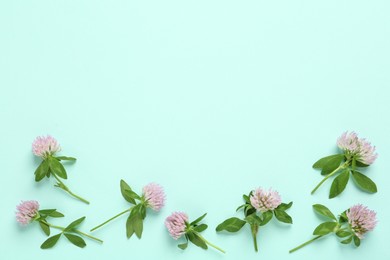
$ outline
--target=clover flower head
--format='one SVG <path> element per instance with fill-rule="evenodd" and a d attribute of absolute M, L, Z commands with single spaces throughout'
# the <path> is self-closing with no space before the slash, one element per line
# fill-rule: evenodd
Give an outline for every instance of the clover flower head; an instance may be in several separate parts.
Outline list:
<path fill-rule="evenodd" d="M 360 204 L 359 204 L 352 206 L 346 213 L 348 219 L 348 223 L 349 223 L 355 235 L 361 239 L 364 238 L 365 233 L 374 229 L 377 223 L 376 217 L 376 213 L 375 212 Z"/>
<path fill-rule="evenodd" d="M 37 216 L 39 208 L 39 204 L 38 202 L 34 200 L 29 200 L 31 201 L 23 201 L 18 205 L 17 206 L 16 219 L 20 224 L 25 225 L 29 224 L 33 219 Z"/>
<path fill-rule="evenodd" d="M 179 238 L 186 232 L 186 224 L 188 221 L 188 216 L 186 213 L 182 212 L 175 212 L 168 216 L 165 221 L 165 225 L 167 228 L 170 234 L 173 238 L 177 240 Z"/>
<path fill-rule="evenodd" d="M 267 212 L 265 211 L 273 210 L 278 207 L 281 203 L 281 198 L 278 192 L 271 189 L 267 191 L 262 189 L 263 188 L 258 188 L 252 192 L 252 194 L 250 197 L 250 201 L 252 206 L 256 209 L 262 212 Z"/>
<path fill-rule="evenodd" d="M 51 155 L 55 154 L 57 152 L 61 149 L 59 144 L 56 139 L 49 135 L 45 136 L 38 136 L 34 141 L 32 145 L 32 150 L 35 155 L 43 158 L 44 159 Z"/>
<path fill-rule="evenodd" d="M 370 145 L 372 144 L 365 139 L 357 137 L 359 136 L 354 132 L 345 132 L 338 138 L 337 143 L 338 147 L 344 151 L 345 153 L 349 154 L 354 157 L 359 161 L 365 164 L 370 165 L 375 161 L 378 155 L 375 151 L 377 147 Z"/>
<path fill-rule="evenodd" d="M 158 211 L 164 206 L 165 202 L 165 194 L 163 188 L 159 185 L 155 183 L 150 183 L 143 187 L 143 195 L 147 203 L 147 206 L 151 208 L 155 211 Z"/>

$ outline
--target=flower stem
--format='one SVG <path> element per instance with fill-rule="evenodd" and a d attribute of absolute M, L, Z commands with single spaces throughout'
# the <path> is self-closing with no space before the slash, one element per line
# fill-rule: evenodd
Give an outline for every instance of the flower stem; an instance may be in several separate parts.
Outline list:
<path fill-rule="evenodd" d="M 217 246 L 213 244 L 208 241 L 202 236 L 198 233 L 197 234 L 201 240 L 202 240 L 208 245 L 216 249 L 225 254 L 226 252 L 224 250 Z"/>
<path fill-rule="evenodd" d="M 251 225 L 252 237 L 253 237 L 254 247 L 256 252 L 258 252 L 257 237 L 258 229 L 258 225 Z"/>
<path fill-rule="evenodd" d="M 73 232 L 77 233 L 94 240 L 99 242 L 102 243 L 104 242 L 102 240 L 90 235 L 78 230 L 72 230 Z M 61 230 L 61 231 L 65 231 L 65 228 L 60 226 L 58 226 L 51 224 L 46 221 L 43 222 L 52 228 L 55 228 Z"/>
<path fill-rule="evenodd" d="M 317 236 L 310 240 L 298 246 L 293 249 L 290 250 L 289 253 L 292 253 L 305 246 L 309 244 L 322 237 L 324 236 L 322 235 L 318 235 L 320 236 Z"/>
<path fill-rule="evenodd" d="M 111 218 L 99 225 L 91 229 L 90 232 L 91 232 L 101 227 L 109 222 L 122 215 L 131 210 L 131 207 L 130 209 L 126 209 L 126 210 L 118 214 Z"/>
<path fill-rule="evenodd" d="M 56 174 L 52 173 L 52 174 L 56 179 L 58 182 L 59 183 L 55 186 L 60 188 L 62 189 L 68 193 L 72 196 L 83 202 L 87 204 L 90 204 L 90 202 L 83 198 L 79 196 L 74 193 L 60 180 Z"/>
<path fill-rule="evenodd" d="M 89 238 L 99 242 L 102 243 L 103 243 L 103 241 L 91 235 L 90 235 L 78 230 L 75 230 L 76 233 L 83 235 Z"/>
<path fill-rule="evenodd" d="M 345 168 L 349 165 L 349 161 L 345 162 L 345 163 L 341 165 L 333 171 L 324 177 L 322 181 L 311 191 L 311 194 L 314 194 L 317 189 L 329 178 L 335 174 L 340 170 Z"/>
<path fill-rule="evenodd" d="M 54 225 L 49 223 L 45 221 L 44 222 L 44 223 L 53 228 L 54 228 L 64 231 L 65 228 L 63 227 Z"/>

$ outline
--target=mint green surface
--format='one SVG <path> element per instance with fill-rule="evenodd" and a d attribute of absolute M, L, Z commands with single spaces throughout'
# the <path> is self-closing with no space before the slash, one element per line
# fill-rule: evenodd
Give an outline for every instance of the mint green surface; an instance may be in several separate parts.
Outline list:
<path fill-rule="evenodd" d="M 0 259 L 190 259 L 390 259 L 387 247 L 390 227 L 389 150 L 390 72 L 390 1 L 80 1 L 29 1 L 11 0 L 0 2 L 0 100 L 1 216 Z M 105 241 L 103 245 L 87 240 L 87 248 L 79 249 L 62 239 L 51 251 L 38 249 L 46 237 L 36 224 L 21 228 L 14 219 L 15 206 L 22 200 L 38 199 L 42 208 L 56 208 L 65 214 L 65 219 L 57 219 L 52 223 L 65 225 L 82 216 L 88 216 L 81 229 L 86 231 L 129 206 L 120 195 L 119 182 L 123 177 L 138 193 L 147 182 L 154 181 L 164 186 L 167 194 L 167 205 L 159 214 L 148 212 L 142 239 L 125 239 L 125 216 L 92 233 Z M 321 179 L 319 172 L 310 168 L 318 158 L 336 152 L 336 138 L 345 130 L 354 130 L 377 146 L 379 156 L 376 162 L 364 172 L 378 184 L 378 193 L 373 195 L 362 192 L 351 181 L 342 195 L 332 200 L 327 199 L 331 182 L 327 181 L 313 196 L 309 193 Z M 295 201 L 289 212 L 295 223 L 290 227 L 274 220 L 259 232 L 259 252 L 255 254 L 248 226 L 237 234 L 216 234 L 215 227 L 222 221 L 233 216 L 243 194 L 259 186 L 278 190 L 284 202 Z M 311 238 L 312 231 L 321 221 L 311 209 L 314 203 L 322 203 L 338 214 L 355 203 L 363 203 L 378 213 L 379 226 L 363 240 L 360 249 L 340 244 L 335 236 L 322 239 L 290 255 L 288 250 Z M 31 144 L 35 136 L 49 134 L 57 138 L 63 149 L 61 155 L 74 156 L 79 161 L 67 167 L 69 179 L 65 182 L 72 190 L 91 201 L 89 206 L 75 200 L 53 186 L 53 179 L 35 183 L 33 173 L 39 162 L 31 153 Z M 186 211 L 192 220 L 208 211 L 205 221 L 210 227 L 202 235 L 228 252 L 224 255 L 212 249 L 205 251 L 192 245 L 184 252 L 177 248 L 178 241 L 171 239 L 163 224 L 166 217 L 175 210 Z"/>

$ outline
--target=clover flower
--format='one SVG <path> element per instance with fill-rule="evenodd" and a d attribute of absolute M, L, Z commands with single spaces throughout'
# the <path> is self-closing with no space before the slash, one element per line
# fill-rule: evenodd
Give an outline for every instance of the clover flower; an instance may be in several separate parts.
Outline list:
<path fill-rule="evenodd" d="M 365 139 L 357 137 L 359 136 L 354 132 L 345 132 L 338 138 L 337 143 L 338 147 L 345 152 L 347 156 L 355 157 L 356 160 L 361 162 L 367 165 L 371 165 L 375 161 L 378 156 L 375 152 L 376 148 L 373 145 Z"/>
<path fill-rule="evenodd" d="M 23 201 L 18 205 L 17 206 L 16 219 L 20 224 L 25 225 L 29 224 L 38 214 L 39 207 L 39 203 L 38 202 L 34 200 L 29 200 L 31 201 Z"/>
<path fill-rule="evenodd" d="M 253 191 L 251 196 L 250 197 L 250 201 L 252 206 L 256 209 L 262 212 L 271 211 L 275 209 L 282 203 L 281 198 L 278 192 L 271 189 L 267 191 L 262 189 L 263 188 L 259 188 L 254 191 Z"/>
<path fill-rule="evenodd" d="M 155 211 L 158 211 L 164 206 L 165 202 L 165 194 L 163 188 L 159 185 L 155 183 L 150 183 L 143 187 L 143 195 L 147 204 L 147 206 L 151 208 Z"/>
<path fill-rule="evenodd" d="M 56 139 L 49 135 L 45 136 L 38 136 L 34 141 L 32 145 L 32 150 L 35 155 L 40 157 L 44 159 L 48 157 L 49 156 L 53 155 L 57 152 L 61 150 L 60 146 Z"/>
<path fill-rule="evenodd" d="M 186 226 L 186 222 L 188 222 L 188 216 L 186 213 L 182 212 L 175 212 L 168 216 L 165 221 L 165 225 L 167 228 L 171 236 L 176 240 L 182 236 L 185 232 Z"/>
<path fill-rule="evenodd" d="M 374 229 L 377 223 L 376 217 L 376 213 L 375 212 L 360 204 L 359 204 L 352 206 L 346 213 L 347 218 L 352 230 L 355 234 L 355 235 L 361 239 L 364 238 L 365 233 Z"/>

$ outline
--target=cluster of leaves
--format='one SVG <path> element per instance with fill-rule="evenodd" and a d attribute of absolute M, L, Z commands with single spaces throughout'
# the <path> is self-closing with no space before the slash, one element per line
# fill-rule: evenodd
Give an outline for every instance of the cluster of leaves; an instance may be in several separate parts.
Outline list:
<path fill-rule="evenodd" d="M 329 198 L 333 198 L 337 196 L 343 192 L 351 176 L 358 187 L 367 192 L 372 193 L 376 193 L 377 189 L 376 184 L 368 177 L 356 169 L 359 168 L 364 168 L 369 166 L 357 160 L 353 157 L 346 156 L 345 154 L 336 154 L 328 156 L 322 158 L 313 164 L 313 169 L 320 169 L 322 174 L 326 178 L 337 173 L 339 174 L 333 181 L 330 189 Z"/>
<path fill-rule="evenodd" d="M 244 219 L 234 217 L 227 219 L 217 226 L 216 229 L 217 232 L 225 231 L 234 233 L 239 231 L 246 224 L 250 225 L 255 245 L 255 249 L 257 252 L 257 245 L 256 238 L 259 227 L 266 225 L 271 219 L 275 216 L 278 221 L 285 223 L 292 224 L 292 218 L 285 211 L 292 206 L 293 202 L 287 203 L 289 204 L 281 203 L 276 209 L 263 212 L 257 212 L 255 208 L 251 205 L 250 200 L 250 196 L 253 194 L 250 191 L 249 195 L 242 195 L 245 203 L 237 208 L 236 211 L 243 209 L 244 213 Z"/>
<path fill-rule="evenodd" d="M 62 161 L 72 161 L 72 162 L 76 161 L 76 158 L 71 157 L 61 156 L 56 157 L 54 156 L 48 156 L 47 158 L 42 161 L 38 167 L 35 172 L 35 181 L 38 182 L 42 180 L 45 176 L 49 178 L 52 175 L 59 177 L 63 179 L 67 179 L 67 174 L 65 169 L 61 162 Z"/>
<path fill-rule="evenodd" d="M 360 246 L 360 238 L 356 236 L 354 232 L 351 229 L 346 215 L 346 211 L 339 215 L 338 220 L 335 216 L 328 208 L 320 204 L 314 204 L 313 207 L 314 211 L 320 215 L 325 217 L 331 220 L 324 222 L 317 226 L 313 232 L 313 235 L 320 236 L 324 236 L 329 234 L 334 233 L 340 238 L 342 238 L 341 243 L 344 244 L 348 244 L 353 241 L 356 247 Z"/>
<path fill-rule="evenodd" d="M 50 217 L 57 218 L 64 217 L 64 215 L 55 209 L 47 209 L 45 210 L 39 210 L 39 217 L 35 220 L 38 221 L 41 228 L 46 235 L 50 236 L 51 231 L 51 227 L 62 230 L 60 233 L 50 237 L 42 243 L 41 248 L 44 249 L 52 248 L 58 241 L 63 234 L 72 244 L 78 247 L 82 248 L 86 246 L 84 239 L 76 234 L 80 232 L 76 228 L 84 221 L 85 217 L 80 218 L 74 221 L 64 228 L 52 225 L 47 222 L 47 218 Z"/>
<path fill-rule="evenodd" d="M 196 245 L 196 246 L 200 247 L 204 249 L 208 249 L 208 247 L 205 241 L 199 233 L 202 232 L 208 228 L 208 225 L 204 224 L 199 224 L 207 214 L 207 212 L 200 217 L 190 223 L 186 223 L 186 231 L 185 235 L 186 243 L 180 244 L 179 243 L 178 247 L 183 250 L 187 248 L 188 244 L 189 241 Z"/>
<path fill-rule="evenodd" d="M 127 183 L 123 179 L 120 182 L 121 193 L 125 200 L 134 205 L 131 209 L 130 214 L 127 220 L 126 225 L 126 230 L 127 238 L 129 238 L 135 233 L 138 238 L 141 238 L 143 230 L 143 221 L 146 217 L 146 206 L 144 202 L 143 198 L 133 191 Z M 137 204 L 137 200 L 139 201 Z"/>

